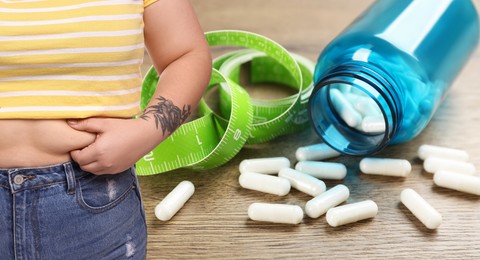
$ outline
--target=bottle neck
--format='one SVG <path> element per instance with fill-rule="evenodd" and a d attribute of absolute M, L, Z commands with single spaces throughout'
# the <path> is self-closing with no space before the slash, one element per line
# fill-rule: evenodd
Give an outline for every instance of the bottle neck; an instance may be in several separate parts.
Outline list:
<path fill-rule="evenodd" d="M 335 149 L 345 154 L 354 155 L 367 155 L 375 153 L 381 150 L 390 143 L 395 134 L 402 116 L 400 98 L 397 89 L 387 74 L 377 68 L 362 64 L 353 63 L 338 66 L 331 69 L 322 75 L 317 81 L 309 102 L 309 115 L 315 130 L 326 143 Z"/>

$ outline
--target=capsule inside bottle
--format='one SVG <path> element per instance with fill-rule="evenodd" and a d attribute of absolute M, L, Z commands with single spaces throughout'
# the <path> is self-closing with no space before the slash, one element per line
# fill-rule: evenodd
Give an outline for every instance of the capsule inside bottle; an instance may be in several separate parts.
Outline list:
<path fill-rule="evenodd" d="M 317 86 L 317 92 L 311 97 L 310 110 L 310 115 L 315 129 L 325 142 L 335 149 L 345 154 L 360 155 L 368 155 L 380 150 L 388 143 L 390 133 L 392 129 L 391 112 L 388 104 L 375 88 L 360 80 L 353 79 L 343 79 L 346 81 L 335 81 L 321 86 Z"/>

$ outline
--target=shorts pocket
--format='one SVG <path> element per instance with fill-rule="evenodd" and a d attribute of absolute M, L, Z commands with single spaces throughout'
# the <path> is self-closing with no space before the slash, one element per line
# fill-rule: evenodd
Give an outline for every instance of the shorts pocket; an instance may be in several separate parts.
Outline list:
<path fill-rule="evenodd" d="M 117 174 L 107 175 L 100 175 L 88 174 L 80 179 L 76 180 L 76 194 L 78 203 L 84 208 L 93 212 L 102 212 L 114 207 L 124 200 L 130 193 L 136 189 L 136 181 L 131 169 Z"/>

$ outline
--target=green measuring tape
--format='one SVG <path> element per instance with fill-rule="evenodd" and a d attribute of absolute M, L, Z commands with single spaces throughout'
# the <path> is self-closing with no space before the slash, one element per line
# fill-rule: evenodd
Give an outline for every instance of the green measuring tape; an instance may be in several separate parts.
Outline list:
<path fill-rule="evenodd" d="M 300 56 L 291 54 L 278 44 L 267 38 L 257 34 L 241 31 L 215 31 L 204 34 L 210 46 L 235 46 L 247 48 L 243 50 L 231 52 L 214 60 L 211 80 L 207 89 L 206 94 L 218 87 L 219 103 L 219 114 L 212 110 L 203 97 L 198 106 L 199 118 L 184 124 L 176 130 L 173 134 L 140 160 L 136 163 L 137 174 L 142 176 L 156 174 L 180 168 L 188 168 L 196 170 L 202 170 L 217 167 L 231 160 L 242 148 L 247 143 L 252 144 L 266 142 L 282 135 L 295 132 L 308 126 L 307 105 L 310 94 L 313 88 L 313 72 L 314 66 L 312 62 Z M 251 79 L 252 83 L 271 82 L 289 86 L 296 90 L 297 94 L 282 99 L 272 100 L 261 100 L 251 99 L 248 93 L 240 85 L 240 67 L 247 62 L 251 62 Z M 143 84 L 141 104 L 143 110 L 155 92 L 159 77 L 153 66 L 146 75 Z"/>

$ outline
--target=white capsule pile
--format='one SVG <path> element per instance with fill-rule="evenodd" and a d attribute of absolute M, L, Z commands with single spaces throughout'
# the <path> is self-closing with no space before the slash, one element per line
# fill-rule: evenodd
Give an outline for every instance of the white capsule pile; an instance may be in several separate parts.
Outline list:
<path fill-rule="evenodd" d="M 372 98 L 371 98 L 363 91 L 355 87 L 344 84 L 337 83 L 330 85 L 330 99 L 334 108 L 340 117 L 348 126 L 356 129 L 362 132 L 372 134 L 380 134 L 385 132 L 386 128 L 385 120 L 379 107 Z"/>
<path fill-rule="evenodd" d="M 289 203 L 274 203 L 254 202 L 248 208 L 248 216 L 251 220 L 284 224 L 291 224 L 296 225 L 302 222 L 304 214 L 313 219 L 319 218 L 324 215 L 327 223 L 332 227 L 336 227 L 367 219 L 376 217 L 379 207 L 373 200 L 366 200 L 350 203 L 345 203 L 349 198 L 351 193 L 348 187 L 343 184 L 337 184 L 328 189 L 323 180 L 341 181 L 347 176 L 347 167 L 341 163 L 325 161 L 320 161 L 337 157 L 341 154 L 324 144 L 316 144 L 298 148 L 295 155 L 298 161 L 293 169 L 288 157 L 259 158 L 243 160 L 239 166 L 239 182 L 241 187 L 254 191 L 287 197 L 292 188 L 313 197 L 307 201 L 303 207 Z M 469 158 L 468 153 L 462 150 L 430 145 L 421 145 L 418 150 L 418 155 L 423 161 L 424 170 L 434 174 L 433 179 L 434 184 L 440 187 L 480 196 L 480 179 L 473 164 L 468 162 Z M 429 229 L 437 229 L 442 222 L 442 215 L 435 209 L 413 189 L 407 188 L 400 193 L 400 201 L 419 221 Z M 413 169 L 409 160 L 388 158 L 363 158 L 359 164 L 359 168 L 362 173 L 369 175 L 381 175 L 407 178 Z M 160 202 L 155 209 L 155 216 L 162 221 L 170 220 L 194 193 L 194 185 L 188 181 L 183 181 Z"/>
<path fill-rule="evenodd" d="M 468 162 L 469 158 L 469 154 L 465 151 L 457 149 L 437 146 L 424 144 L 419 147 L 418 151 L 418 155 L 420 159 L 424 160 L 423 164 L 425 171 L 435 174 L 438 171 L 452 171 L 460 173 L 472 175 L 475 174 L 476 170 L 475 166 Z"/>
<path fill-rule="evenodd" d="M 350 191 L 345 185 L 339 184 L 327 190 L 323 179 L 342 180 L 347 175 L 347 168 L 343 164 L 331 162 L 323 162 L 317 161 L 336 157 L 341 154 L 324 144 L 315 144 L 315 145 L 297 148 L 296 156 L 299 161 L 294 169 L 290 168 L 290 163 L 287 158 L 283 157 L 248 159 L 241 162 L 239 168 L 240 173 L 239 180 L 240 186 L 251 190 L 283 196 L 287 195 L 290 191 L 290 187 L 314 197 L 305 203 L 305 213 L 311 218 L 318 218 L 331 209 L 346 201 L 349 197 Z M 302 221 L 304 212 L 300 206 L 287 204 L 277 204 L 255 202 L 248 207 L 248 215 L 251 220 L 287 224 L 298 224 Z M 373 201 L 369 200 L 363 203 L 347 204 L 348 207 L 333 210 L 327 223 L 334 227 L 374 217 L 379 209 Z M 372 202 L 375 206 L 373 210 Z"/>
<path fill-rule="evenodd" d="M 347 172 L 346 166 L 340 163 L 328 162 L 321 162 L 319 161 L 329 159 L 340 156 L 339 152 L 331 148 L 325 143 L 322 143 L 298 148 L 296 151 L 296 157 L 299 162 L 295 165 L 295 169 L 299 171 L 313 176 L 320 179 L 328 179 L 341 180 L 346 176 Z"/>
<path fill-rule="evenodd" d="M 300 191 L 314 197 L 319 195 L 326 190 L 326 186 L 324 182 L 312 176 L 296 170 L 289 168 L 284 168 L 279 171 L 278 176 L 287 180 L 290 182 L 291 186 Z"/>
<path fill-rule="evenodd" d="M 331 226 L 335 227 L 374 217 L 378 214 L 378 205 L 372 200 L 365 200 L 357 202 L 344 204 L 350 196 L 350 191 L 348 187 L 342 184 L 338 184 L 328 189 L 322 180 L 343 180 L 347 174 L 347 167 L 341 163 L 325 161 L 339 156 L 339 152 L 322 143 L 298 148 L 295 154 L 297 162 L 293 170 L 287 158 L 281 157 L 254 159 L 244 160 L 240 165 L 240 185 L 245 188 L 286 197 L 291 187 L 313 197 L 307 201 L 304 207 L 304 211 L 297 205 L 260 203 L 254 203 L 249 207 L 248 215 L 251 220 L 279 223 L 300 224 L 304 212 L 310 218 L 318 218 L 324 215 L 327 223 Z M 480 177 L 474 176 L 476 170 L 473 164 L 467 162 L 469 158 L 469 154 L 461 150 L 429 145 L 421 145 L 418 151 L 418 155 L 424 162 L 425 171 L 434 173 L 434 183 L 438 186 L 480 196 Z M 412 165 L 408 160 L 391 158 L 363 158 L 359 164 L 360 171 L 367 175 L 380 175 L 407 178 L 412 170 Z M 404 189 L 400 196 L 400 200 L 428 229 L 435 229 L 439 227 L 442 221 L 442 216 L 416 192 L 411 189 Z M 333 91 L 337 103 L 343 103 L 350 100 L 351 107 L 343 108 L 342 113 L 352 113 L 353 108 L 361 116 L 363 121 L 370 120 L 367 116 L 372 117 L 372 114 L 365 114 L 368 103 L 361 105 L 351 102 L 364 97 L 345 95 L 339 88 Z M 353 125 L 359 117 L 351 114 L 347 115 L 343 114 L 346 123 Z M 376 131 L 382 131 L 379 127 Z"/>
<path fill-rule="evenodd" d="M 308 201 L 305 206 L 305 210 L 307 215 L 312 218 L 317 218 L 326 213 L 330 208 L 334 207 L 347 200 L 350 194 L 349 188 L 342 184 L 339 184 L 320 195 Z"/>
<path fill-rule="evenodd" d="M 476 173 L 476 168 L 474 164 L 468 162 L 470 157 L 468 153 L 462 150 L 444 147 L 429 145 L 421 145 L 418 150 L 418 154 L 419 158 L 424 160 L 423 166 L 426 171 L 434 174 L 433 181 L 437 186 L 462 192 L 480 196 L 480 177 Z"/>
<path fill-rule="evenodd" d="M 239 181 L 241 187 L 248 189 L 280 196 L 284 196 L 288 194 L 292 186 L 297 189 L 306 191 L 314 194 L 324 191 L 324 183 L 319 183 L 320 180 L 313 178 L 309 179 L 307 175 L 296 172 L 291 172 L 283 169 L 290 169 L 290 161 L 284 157 L 274 157 L 272 158 L 263 158 L 243 160 L 240 164 L 239 169 L 240 172 Z M 303 211 L 299 206 L 284 204 L 254 203 L 249 206 L 248 213 L 249 218 L 255 221 L 261 221 L 286 224 L 299 224 L 303 218 Z M 282 171 L 284 178 L 268 174 L 278 174 Z"/>
<path fill-rule="evenodd" d="M 351 127 L 355 127 L 359 126 L 362 122 L 362 115 L 355 109 L 350 101 L 344 96 L 340 90 L 336 89 L 330 89 L 330 96 L 332 103 L 334 107 L 337 112 L 347 125 Z"/>

